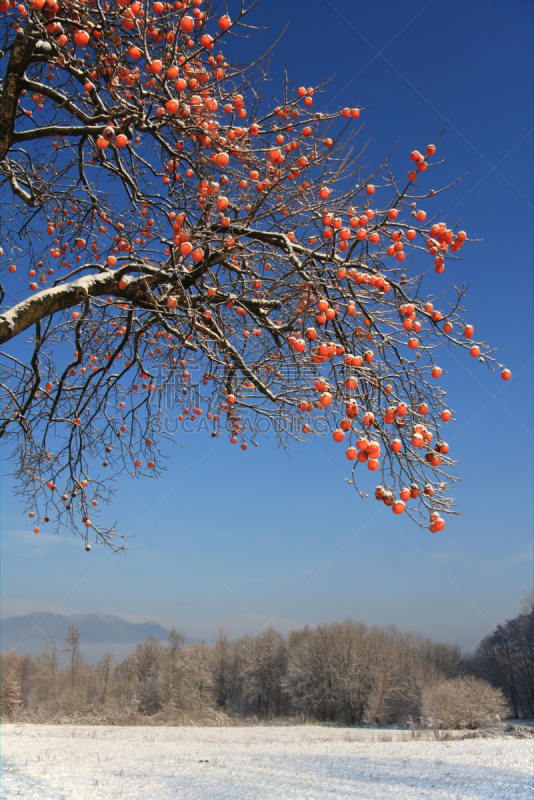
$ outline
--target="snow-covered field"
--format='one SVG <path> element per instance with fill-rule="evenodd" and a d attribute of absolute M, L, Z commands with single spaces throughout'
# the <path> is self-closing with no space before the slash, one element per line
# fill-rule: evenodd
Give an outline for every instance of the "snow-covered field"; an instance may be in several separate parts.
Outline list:
<path fill-rule="evenodd" d="M 367 800 L 532 800 L 532 741 L 510 737 L 442 741 L 410 739 L 410 732 L 369 729 L 346 729 L 314 726 L 214 728 L 51 726 L 5 724 L 2 731 L 2 799 L 99 800 L 168 800 L 243 800 L 254 797 L 263 800 L 317 800 L 325 798 L 353 798 Z"/>

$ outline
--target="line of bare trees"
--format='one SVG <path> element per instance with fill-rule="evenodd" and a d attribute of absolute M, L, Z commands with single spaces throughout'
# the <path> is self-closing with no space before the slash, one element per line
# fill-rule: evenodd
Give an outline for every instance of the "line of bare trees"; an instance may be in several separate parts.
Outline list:
<path fill-rule="evenodd" d="M 400 632 L 393 627 L 372 627 L 350 619 L 291 632 L 287 639 L 270 627 L 254 637 L 247 635 L 233 642 L 222 629 L 215 644 L 200 642 L 186 645 L 183 635 L 172 629 L 166 644 L 150 638 L 137 646 L 118 664 L 108 650 L 94 667 L 87 664 L 81 655 L 79 631 L 72 625 L 61 648 L 50 638 L 42 654 L 35 658 L 21 657 L 14 651 L 2 655 L 2 710 L 5 718 L 40 721 L 82 720 L 123 724 L 147 721 L 174 724 L 197 721 L 286 720 L 329 722 L 353 725 L 418 723 L 431 715 L 434 725 L 457 714 L 457 725 L 475 726 L 513 711 L 515 716 L 532 716 L 532 608 L 494 631 L 470 658 L 462 658 L 459 646 L 434 642 L 420 635 Z M 471 709 L 462 723 L 468 696 Z M 66 655 L 66 665 L 60 665 L 59 653 Z M 482 716 L 475 711 L 480 704 Z"/>
<path fill-rule="evenodd" d="M 524 598 L 522 613 L 498 626 L 482 640 L 470 662 L 470 667 L 477 676 L 490 682 L 501 689 L 510 705 L 515 717 L 534 718 L 534 616 L 533 597 L 532 592 Z"/>

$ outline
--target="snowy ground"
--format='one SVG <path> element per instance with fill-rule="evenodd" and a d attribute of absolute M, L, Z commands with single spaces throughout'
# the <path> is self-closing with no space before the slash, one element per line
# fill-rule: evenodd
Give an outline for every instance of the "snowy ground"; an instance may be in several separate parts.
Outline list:
<path fill-rule="evenodd" d="M 5 724 L 2 731 L 2 799 L 99 800 L 163 800 L 178 798 L 182 800 L 289 800 L 322 800 L 326 798 L 367 800 L 532 800 L 532 741 L 510 737 L 445 741 L 413 740 L 409 732 L 385 730 L 328 728 L 318 726 L 213 728 L 50 726 Z"/>

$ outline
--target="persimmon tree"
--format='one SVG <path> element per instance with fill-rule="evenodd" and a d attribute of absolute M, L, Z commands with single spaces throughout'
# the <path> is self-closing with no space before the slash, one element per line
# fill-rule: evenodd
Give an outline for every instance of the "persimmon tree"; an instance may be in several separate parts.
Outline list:
<path fill-rule="evenodd" d="M 0 338 L 4 346 L 1 434 L 12 450 L 16 491 L 23 496 L 35 525 L 71 526 L 85 538 L 123 548 L 116 526 L 97 524 L 98 503 L 111 499 L 115 475 L 161 475 L 164 439 L 179 439 L 176 422 L 195 419 L 210 436 L 224 436 L 245 451 L 268 428 L 285 447 L 328 432 L 340 446 L 340 460 L 348 459 L 347 479 L 363 495 L 368 469 L 380 476 L 375 499 L 437 532 L 444 527 L 443 515 L 454 510 L 449 492 L 453 463 L 441 430 L 451 418 L 437 360 L 440 345 L 455 346 L 511 377 L 463 318 L 464 286 L 439 289 L 439 300 L 426 288 L 468 242 L 466 233 L 440 217 L 426 171 L 436 168 L 436 142 L 406 156 L 407 174 L 396 180 L 386 159 L 374 170 L 362 159 L 359 107 L 316 111 L 324 87 L 294 89 L 286 76 L 277 98 L 265 97 L 270 52 L 243 66 L 225 57 L 225 39 L 251 33 L 244 2 L 232 17 L 199 0 L 164 2 L 144 0 L 0 0 L 3 62 L 0 107 L 0 170 L 2 213 L 2 303 Z"/>

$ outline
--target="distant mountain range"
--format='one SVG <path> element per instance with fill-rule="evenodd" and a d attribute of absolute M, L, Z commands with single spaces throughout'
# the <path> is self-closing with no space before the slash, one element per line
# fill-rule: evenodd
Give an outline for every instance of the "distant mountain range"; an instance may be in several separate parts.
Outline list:
<path fill-rule="evenodd" d="M 117 657 L 121 657 L 136 644 L 152 637 L 159 641 L 167 641 L 169 631 L 153 621 L 140 624 L 130 623 L 113 614 L 92 613 L 66 616 L 53 613 L 38 612 L 22 616 L 16 616 L 3 619 L 0 624 L 0 636 L 1 652 L 8 652 L 15 648 L 20 655 L 36 655 L 44 649 L 47 635 L 54 638 L 59 648 L 62 643 L 70 625 L 76 625 L 81 632 L 80 643 L 81 649 L 92 661 L 107 648 L 112 649 Z"/>

